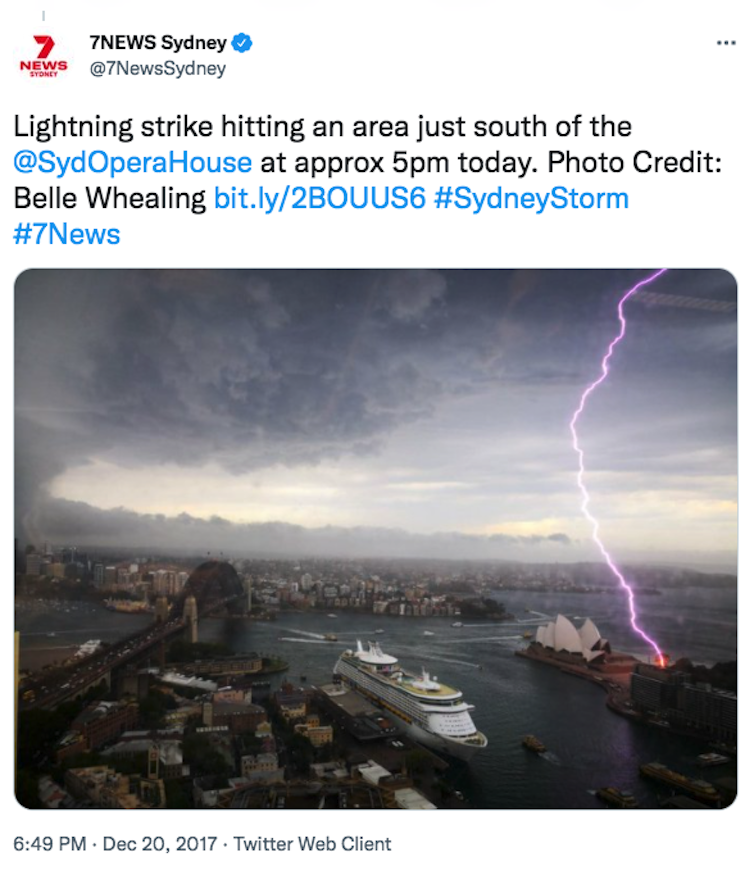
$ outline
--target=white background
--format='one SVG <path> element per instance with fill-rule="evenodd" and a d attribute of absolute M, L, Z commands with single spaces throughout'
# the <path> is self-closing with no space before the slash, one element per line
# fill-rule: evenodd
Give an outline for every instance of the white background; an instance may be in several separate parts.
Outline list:
<path fill-rule="evenodd" d="M 408 816 L 374 812 L 168 812 L 128 815 L 104 812 L 30 812 L 18 807 L 12 793 L 12 490 L 12 286 L 18 272 L 33 267 L 719 267 L 732 271 L 739 283 L 741 386 L 741 476 L 745 499 L 752 482 L 747 452 L 752 439 L 746 384 L 753 358 L 745 337 L 750 323 L 752 157 L 750 24 L 746 2 L 404 2 L 153 3 L 17 3 L 3 12 L 3 216 L 0 228 L 4 293 L 0 298 L 4 542 L 6 546 L 3 686 L 7 717 L 0 728 L 0 859 L 15 866 L 108 866 L 115 872 L 141 865 L 179 865 L 192 872 L 211 865 L 344 866 L 367 873 L 391 866 L 452 870 L 556 868 L 563 874 L 604 866 L 616 875 L 638 870 L 709 872 L 751 844 L 751 757 L 746 740 L 752 717 L 747 697 L 742 696 L 739 799 L 731 809 L 716 813 L 469 811 Z M 293 212 L 264 217 L 257 211 L 204 214 L 145 212 L 17 214 L 13 209 L 13 185 L 26 183 L 39 190 L 54 181 L 13 174 L 11 157 L 18 148 L 42 146 L 13 139 L 13 113 L 44 115 L 144 118 L 181 113 L 217 120 L 223 112 L 284 118 L 389 119 L 513 119 L 535 114 L 549 121 L 598 114 L 632 121 L 634 133 L 628 140 L 498 140 L 431 141 L 427 148 L 411 141 L 306 141 L 299 146 L 266 140 L 135 141 L 126 147 L 108 140 L 110 150 L 127 156 L 187 148 L 196 154 L 375 154 L 402 148 L 421 153 L 533 154 L 541 170 L 530 179 L 461 177 L 416 180 L 429 189 L 432 182 L 519 191 L 544 189 L 561 182 L 580 189 L 629 192 L 629 211 L 490 211 L 473 217 L 469 211 Z M 240 30 L 253 36 L 250 53 L 184 53 L 175 60 L 227 64 L 224 79 L 91 77 L 88 66 L 97 59 L 161 62 L 167 52 L 91 52 L 89 34 L 146 33 L 230 38 Z M 679 156 L 698 148 L 722 157 L 722 173 L 710 175 L 546 175 L 546 150 L 568 147 L 580 154 L 607 152 L 629 156 L 638 149 Z M 230 848 L 207 855 L 79 854 L 69 860 L 11 849 L 14 836 L 82 834 L 101 846 L 101 836 L 218 835 Z M 230 851 L 232 835 L 292 837 L 302 834 L 392 837 L 393 854 L 269 854 L 247 861 Z M 119 246 L 12 246 L 11 230 L 22 218 L 121 228 Z M 19 71 L 19 61 L 36 57 L 35 33 L 54 36 L 54 57 L 69 60 L 69 70 L 54 81 L 33 81 Z M 740 617 L 751 616 L 751 552 L 741 544 Z M 136 190 L 184 181 L 122 176 L 116 184 Z M 337 184 L 410 184 L 393 175 L 376 179 L 353 176 Z M 92 143 L 59 139 L 45 146 L 69 155 Z M 287 182 L 304 183 L 291 175 L 249 179 L 279 189 Z M 750 669 L 751 646 L 741 637 L 742 676 Z M 82 192 L 86 179 L 61 185 Z M 737 40 L 737 47 L 718 47 L 717 39 Z M 185 187 L 202 187 L 198 177 Z"/>

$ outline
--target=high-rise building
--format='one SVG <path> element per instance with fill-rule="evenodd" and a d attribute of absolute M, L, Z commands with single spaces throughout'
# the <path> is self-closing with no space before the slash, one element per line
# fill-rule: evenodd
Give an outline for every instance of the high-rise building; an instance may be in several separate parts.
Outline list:
<path fill-rule="evenodd" d="M 34 576 L 41 576 L 44 558 L 40 553 L 30 553 L 26 555 L 25 572 L 27 575 Z"/>
<path fill-rule="evenodd" d="M 93 578 L 95 587 L 99 589 L 103 588 L 105 583 L 105 566 L 101 563 L 95 563 L 93 569 Z"/>
<path fill-rule="evenodd" d="M 647 664 L 637 664 L 631 677 L 631 697 L 638 709 L 646 712 L 659 713 L 678 708 L 682 686 L 690 680 L 690 676 L 682 672 L 670 670 Z"/>
<path fill-rule="evenodd" d="M 737 741 L 737 696 L 733 692 L 714 688 L 707 684 L 687 684 L 682 688 L 681 709 L 685 727 L 698 730 L 708 737 L 735 745 Z"/>
<path fill-rule="evenodd" d="M 665 669 L 655 666 L 641 664 L 636 666 L 631 678 L 631 697 L 638 711 L 666 720 L 672 726 L 695 733 L 710 739 L 735 744 L 737 737 L 737 696 L 733 692 L 714 688 L 705 683 L 693 683 L 690 675 L 683 672 Z"/>

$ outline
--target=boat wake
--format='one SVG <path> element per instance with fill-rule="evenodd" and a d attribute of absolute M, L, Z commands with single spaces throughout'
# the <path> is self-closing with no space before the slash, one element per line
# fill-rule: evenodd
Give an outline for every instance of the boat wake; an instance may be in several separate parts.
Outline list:
<path fill-rule="evenodd" d="M 84 634 L 99 633 L 102 631 L 100 628 L 84 629 L 75 628 L 75 629 L 58 630 L 38 632 L 21 632 L 21 637 L 50 637 L 60 635 L 68 635 L 79 636 Z"/>
<path fill-rule="evenodd" d="M 421 653 L 422 656 L 426 656 L 433 662 L 442 662 L 447 664 L 464 666 L 474 668 L 480 668 L 479 664 L 466 661 L 448 658 L 438 655 L 433 651 L 422 648 Z M 414 654 L 417 650 L 417 648 L 402 647 L 393 649 L 397 650 L 410 651 L 412 660 L 414 658 Z"/>
<path fill-rule="evenodd" d="M 442 645 L 461 644 L 470 644 L 507 641 L 520 641 L 522 637 L 519 633 L 518 635 L 489 637 L 469 637 L 462 639 L 442 639 Z"/>
<path fill-rule="evenodd" d="M 323 634 L 310 632 L 293 628 L 289 628 L 283 627 L 283 631 L 289 632 L 299 636 L 304 636 L 309 639 L 320 640 L 325 641 L 325 635 Z M 287 640 L 285 639 L 279 639 L 282 640 Z"/>
<path fill-rule="evenodd" d="M 302 643 L 312 645 L 323 645 L 335 643 L 324 640 L 324 638 L 305 638 L 283 637 L 279 637 L 278 640 L 285 642 Z"/>
<path fill-rule="evenodd" d="M 560 759 L 557 756 L 557 755 L 550 751 L 547 751 L 540 754 L 539 755 L 541 758 L 549 762 L 554 765 L 560 766 L 562 764 Z"/>

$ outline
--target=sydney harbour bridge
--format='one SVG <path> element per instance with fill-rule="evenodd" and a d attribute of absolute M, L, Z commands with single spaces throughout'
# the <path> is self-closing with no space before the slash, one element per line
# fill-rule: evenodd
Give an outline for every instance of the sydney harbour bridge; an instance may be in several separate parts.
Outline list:
<path fill-rule="evenodd" d="M 165 599 L 158 599 L 153 623 L 136 633 L 118 640 L 104 651 L 100 651 L 67 667 L 55 669 L 24 686 L 23 692 L 34 691 L 33 703 L 26 701 L 21 707 L 53 708 L 64 701 L 74 699 L 90 688 L 104 682 L 111 686 L 114 674 L 127 667 L 139 667 L 150 661 L 156 653 L 161 651 L 170 639 L 183 635 L 195 642 L 199 619 L 224 609 L 231 603 L 245 596 L 239 575 L 229 563 L 217 560 L 209 560 L 200 564 L 190 575 L 181 593 L 170 606 Z"/>

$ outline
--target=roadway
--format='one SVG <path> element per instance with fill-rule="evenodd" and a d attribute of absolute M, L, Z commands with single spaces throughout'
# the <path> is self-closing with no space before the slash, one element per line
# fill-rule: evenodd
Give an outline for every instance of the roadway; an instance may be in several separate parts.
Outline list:
<path fill-rule="evenodd" d="M 156 622 L 134 634 L 119 640 L 105 650 L 101 650 L 68 666 L 55 668 L 24 683 L 19 691 L 22 695 L 19 706 L 23 709 L 35 708 L 52 709 L 65 701 L 76 697 L 118 668 L 126 664 L 137 662 L 158 644 L 183 630 L 186 625 L 185 619 L 174 610 L 165 622 Z M 239 597 L 235 595 L 211 602 L 202 609 L 201 616 L 205 616 Z M 24 700 L 23 695 L 31 690 L 34 694 L 33 701 Z"/>

